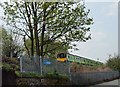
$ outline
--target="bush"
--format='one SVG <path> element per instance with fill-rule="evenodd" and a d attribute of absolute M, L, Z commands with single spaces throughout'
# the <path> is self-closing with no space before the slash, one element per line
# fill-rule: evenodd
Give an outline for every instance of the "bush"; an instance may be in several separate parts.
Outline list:
<path fill-rule="evenodd" d="M 106 65 L 110 68 L 114 70 L 120 71 L 120 56 L 116 55 L 114 56 L 110 56 L 108 60 L 107 61 Z"/>
<path fill-rule="evenodd" d="M 12 70 L 16 71 L 14 70 L 20 70 L 20 69 L 19 65 L 20 67 L 19 62 L 17 58 L 14 58 L 2 57 L 2 68 L 8 70 L 12 69 Z"/>
<path fill-rule="evenodd" d="M 2 62 L 9 63 L 7 64 L 12 64 L 19 65 L 19 59 L 15 58 L 3 57 L 2 58 Z"/>
<path fill-rule="evenodd" d="M 19 77 L 42 77 L 40 74 L 32 72 L 25 72 L 15 71 L 15 74 Z"/>
<path fill-rule="evenodd" d="M 2 63 L 2 69 L 6 70 L 7 71 L 13 70 L 13 69 L 10 64 L 4 63 Z"/>
<path fill-rule="evenodd" d="M 70 78 L 66 75 L 60 74 L 55 71 L 55 72 L 51 73 L 47 73 L 45 76 L 44 74 L 44 78 L 55 79 L 61 79 L 68 80 Z"/>
<path fill-rule="evenodd" d="M 54 79 L 58 79 L 59 78 L 59 74 L 55 73 L 48 73 L 44 75 L 44 78 Z"/>

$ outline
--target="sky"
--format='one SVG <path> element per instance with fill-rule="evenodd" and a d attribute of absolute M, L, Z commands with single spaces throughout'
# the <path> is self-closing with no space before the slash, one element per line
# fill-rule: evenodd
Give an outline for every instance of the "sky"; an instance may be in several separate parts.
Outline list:
<path fill-rule="evenodd" d="M 107 62 L 105 61 L 109 59 L 108 58 L 109 54 L 115 55 L 114 54 L 114 53 L 118 54 L 118 3 L 116 2 L 111 1 L 113 0 L 109 0 L 112 2 L 105 1 L 107 2 L 96 2 L 95 0 L 91 1 L 91 0 L 89 2 L 86 0 L 85 4 L 86 8 L 86 9 L 90 9 L 89 17 L 92 17 L 94 21 L 94 24 L 90 26 L 91 30 L 92 31 L 90 31 L 92 39 L 84 43 L 83 42 L 79 42 L 77 43 L 77 47 L 80 49 L 76 51 L 72 50 L 72 53 L 70 50 L 70 53 L 80 56 L 86 57 L 90 59 L 96 60 L 99 59 L 99 61 L 103 62 Z M 3 14 L 3 11 L 0 7 L 0 19 Z M 0 21 L 0 27 L 3 24 L 1 20 Z"/>
<path fill-rule="evenodd" d="M 102 62 L 106 62 L 107 59 L 108 61 L 108 57 L 111 53 L 111 55 L 118 54 L 118 3 L 116 2 L 86 2 L 85 5 L 87 9 L 90 9 L 90 12 L 89 17 L 93 17 L 94 23 L 91 27 L 91 31 L 90 32 L 92 35 L 92 39 L 84 43 L 80 42 L 77 43 L 77 47 L 79 48 L 79 51 L 75 51 L 73 49 L 71 53 L 74 54 L 81 56 L 87 57 L 91 59 L 98 60 Z"/>

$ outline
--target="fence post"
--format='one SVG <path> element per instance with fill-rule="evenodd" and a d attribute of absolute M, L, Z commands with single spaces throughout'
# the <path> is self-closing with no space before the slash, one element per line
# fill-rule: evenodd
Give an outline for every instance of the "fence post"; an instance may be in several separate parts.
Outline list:
<path fill-rule="evenodd" d="M 119 73 L 118 78 L 119 76 L 118 80 L 118 84 L 120 87 L 120 70 Z"/>
<path fill-rule="evenodd" d="M 40 63 L 39 61 L 40 65 L 39 63 L 40 68 L 41 76 L 43 75 L 43 70 L 42 61 L 42 57 L 41 56 L 39 57 Z"/>
<path fill-rule="evenodd" d="M 71 74 L 70 65 L 70 61 L 69 64 L 69 76 L 71 82 Z"/>
<path fill-rule="evenodd" d="M 23 71 L 22 68 L 22 57 L 20 55 L 20 71 L 22 72 Z"/>

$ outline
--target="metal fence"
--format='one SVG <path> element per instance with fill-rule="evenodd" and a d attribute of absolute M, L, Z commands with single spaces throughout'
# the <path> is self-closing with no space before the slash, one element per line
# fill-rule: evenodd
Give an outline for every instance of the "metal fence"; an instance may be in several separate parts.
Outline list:
<path fill-rule="evenodd" d="M 38 57 L 33 58 L 33 57 L 30 58 L 26 56 L 22 56 L 21 58 L 20 56 L 20 71 L 23 72 L 35 72 L 40 73 L 39 59 Z"/>
<path fill-rule="evenodd" d="M 71 82 L 72 84 L 81 85 L 93 84 L 99 82 L 97 83 L 102 82 L 107 80 L 111 80 L 116 78 L 119 77 L 119 72 L 117 71 L 109 71 L 107 72 L 95 72 L 81 73 L 71 73 L 71 78 L 72 78 Z"/>
<path fill-rule="evenodd" d="M 56 72 L 58 72 L 60 74 L 69 76 L 72 84 L 79 85 L 85 85 L 94 83 L 99 82 L 103 82 L 101 81 L 113 79 L 119 77 L 119 72 L 115 71 L 103 72 L 92 72 L 84 73 L 86 72 L 82 73 L 70 72 L 70 63 L 68 62 L 64 63 L 63 61 L 62 63 L 57 61 L 58 60 L 53 59 L 49 59 L 45 58 L 44 59 L 43 61 L 42 64 L 43 74 L 51 73 Z M 20 64 L 21 72 L 36 72 L 40 74 L 41 74 L 40 70 L 41 64 L 39 63 L 40 61 L 39 62 L 39 57 L 34 57 L 30 58 L 23 56 L 25 57 L 21 57 L 20 60 Z M 48 61 L 44 61 L 45 60 L 46 60 Z"/>
<path fill-rule="evenodd" d="M 70 73 L 69 70 L 69 63 L 67 62 L 68 63 L 61 62 L 63 63 L 56 61 L 58 60 L 53 59 L 49 60 L 51 61 L 51 64 L 46 65 L 48 64 L 43 64 L 43 72 L 44 74 L 54 72 L 55 71 L 61 74 L 68 75 Z"/>
<path fill-rule="evenodd" d="M 56 72 L 58 72 L 60 74 L 69 75 L 70 71 L 69 62 L 63 63 L 65 62 L 60 63 L 62 62 L 59 62 L 55 59 L 53 59 L 43 58 L 42 67 L 43 74 L 51 73 Z M 40 73 L 41 65 L 39 62 L 41 61 L 39 59 L 41 58 L 37 57 L 31 57 L 31 58 L 23 56 L 23 57 L 20 58 L 20 64 L 21 72 L 36 72 L 40 74 L 41 72 Z"/>

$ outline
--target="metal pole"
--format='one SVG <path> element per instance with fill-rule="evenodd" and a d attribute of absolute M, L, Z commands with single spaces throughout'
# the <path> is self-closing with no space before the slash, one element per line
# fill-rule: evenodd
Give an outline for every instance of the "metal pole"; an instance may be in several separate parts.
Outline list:
<path fill-rule="evenodd" d="M 69 76 L 71 82 L 71 76 L 70 65 L 70 60 L 69 63 Z"/>
<path fill-rule="evenodd" d="M 40 60 L 39 58 L 40 62 L 40 65 L 39 63 L 40 67 L 41 77 L 43 74 L 43 70 L 42 61 L 42 57 L 40 55 Z"/>
<path fill-rule="evenodd" d="M 20 57 L 20 71 L 22 72 L 23 71 L 22 68 L 22 57 Z"/>

